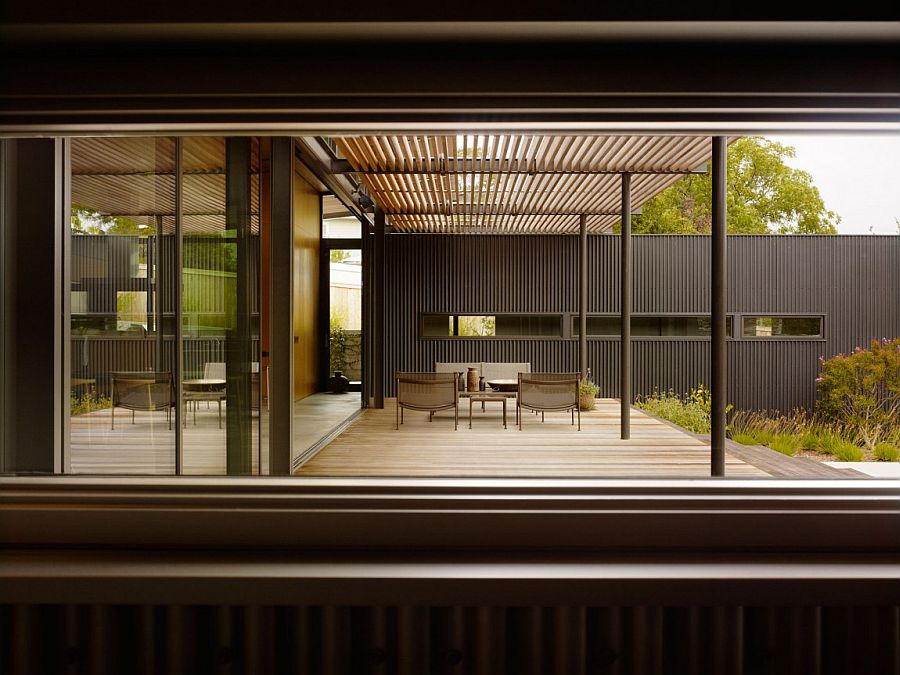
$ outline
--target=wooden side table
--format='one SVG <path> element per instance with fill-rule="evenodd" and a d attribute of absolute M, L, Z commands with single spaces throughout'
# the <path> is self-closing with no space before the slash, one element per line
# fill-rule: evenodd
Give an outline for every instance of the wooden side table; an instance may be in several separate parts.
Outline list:
<path fill-rule="evenodd" d="M 473 402 L 480 402 L 483 404 L 487 402 L 501 402 L 503 410 L 503 425 L 505 430 L 507 427 L 507 397 L 503 395 L 499 395 L 495 393 L 473 393 L 468 396 L 469 400 L 469 428 L 472 429 L 472 420 Z"/>

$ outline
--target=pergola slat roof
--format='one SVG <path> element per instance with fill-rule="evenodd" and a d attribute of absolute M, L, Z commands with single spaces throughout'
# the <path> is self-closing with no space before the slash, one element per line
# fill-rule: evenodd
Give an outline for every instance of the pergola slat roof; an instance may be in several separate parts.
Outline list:
<path fill-rule="evenodd" d="M 608 232 L 621 218 L 620 173 L 632 173 L 632 209 L 636 209 L 684 175 L 704 166 L 711 156 L 710 137 L 688 136 L 445 135 L 441 136 L 360 136 L 335 138 L 338 148 L 367 187 L 371 195 L 388 216 L 394 230 L 402 232 L 485 233 L 577 233 L 580 215 L 586 215 L 589 233 Z"/>

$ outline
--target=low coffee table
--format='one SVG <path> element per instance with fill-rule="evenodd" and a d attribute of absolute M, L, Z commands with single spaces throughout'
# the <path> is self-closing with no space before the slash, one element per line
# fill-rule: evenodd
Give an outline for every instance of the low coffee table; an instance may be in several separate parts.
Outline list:
<path fill-rule="evenodd" d="M 469 400 L 469 428 L 472 429 L 472 420 L 473 402 L 481 402 L 483 406 L 487 402 L 501 402 L 503 410 L 503 425 L 505 430 L 507 427 L 507 397 L 501 393 L 493 392 L 471 392 L 467 397 Z"/>

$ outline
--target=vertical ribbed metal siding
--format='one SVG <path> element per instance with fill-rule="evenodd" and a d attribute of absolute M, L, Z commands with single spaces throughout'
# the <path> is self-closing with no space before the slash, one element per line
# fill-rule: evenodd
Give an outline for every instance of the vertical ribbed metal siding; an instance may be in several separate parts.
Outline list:
<path fill-rule="evenodd" d="M 146 238 L 118 235 L 79 235 L 72 237 L 73 289 L 88 292 L 87 309 L 90 314 L 116 315 L 116 291 L 126 290 L 150 291 L 150 279 L 137 277 L 139 257 L 144 254 L 151 274 L 157 252 L 155 235 Z M 174 339 L 172 335 L 163 335 L 162 363 L 156 363 L 156 335 L 152 334 L 144 338 L 96 335 L 72 336 L 72 378 L 95 379 L 98 392 L 109 395 L 109 372 L 148 370 L 171 371 L 174 366 Z M 186 338 L 184 342 L 184 377 L 189 378 L 202 376 L 205 362 L 225 362 L 225 338 L 223 329 L 223 335 L 197 338 Z M 171 315 L 175 307 L 174 294 L 180 287 L 180 266 L 176 265 L 174 236 L 164 234 L 161 246 L 160 276 L 157 294 L 161 312 Z M 224 313 L 227 290 L 222 277 L 212 277 L 197 288 L 203 312 Z M 223 268 L 222 241 L 203 237 L 192 237 L 184 241 L 207 245 L 195 259 L 201 263 L 202 269 L 215 271 Z M 251 294 L 251 312 L 258 313 L 259 299 L 259 236 L 250 238 Z M 253 340 L 254 353 L 258 354 L 259 338 Z"/>
<path fill-rule="evenodd" d="M 814 404 L 818 358 L 846 351 L 873 338 L 900 335 L 900 238 L 881 236 L 733 236 L 729 238 L 729 313 L 823 313 L 827 340 L 737 340 L 729 343 L 729 400 L 739 408 L 788 410 Z M 387 321 L 386 370 L 431 370 L 435 361 L 531 361 L 533 369 L 577 370 L 577 341 L 554 339 L 418 340 L 418 320 L 421 313 L 577 312 L 577 238 L 558 236 L 486 236 L 394 235 L 387 237 L 386 302 Z M 709 240 L 706 236 L 637 236 L 635 238 L 635 313 L 707 313 L 709 309 Z M 708 379 L 709 344 L 707 340 L 637 340 L 634 344 L 635 393 L 648 395 L 655 389 L 683 392 Z M 618 311 L 619 238 L 614 236 L 589 237 L 590 284 L 589 313 L 614 313 Z M 589 362 L 604 396 L 617 396 L 618 341 L 592 338 L 589 342 Z M 387 381 L 385 395 L 392 395 L 393 381 Z"/>
<path fill-rule="evenodd" d="M 96 390 L 107 397 L 110 391 L 110 373 L 117 371 L 142 371 L 147 370 L 172 371 L 174 366 L 174 339 L 171 335 L 163 338 L 162 363 L 156 364 L 156 340 L 154 336 L 143 338 L 131 338 L 86 336 L 72 338 L 72 378 L 96 380 Z M 184 375 L 186 379 L 202 377 L 206 362 L 225 362 L 225 337 L 206 337 L 202 338 L 185 338 L 184 343 Z M 258 354 L 259 340 L 255 338 L 252 342 L 254 352 Z"/>
<path fill-rule="evenodd" d="M 0 606 L 0 671 L 7 673 L 171 673 L 278 673 L 346 675 L 363 673 L 493 675 L 500 673 L 579 675 L 591 673 L 717 675 L 764 673 L 775 675 L 844 675 L 849 674 L 898 675 L 900 644 L 897 607 L 587 607 L 426 607 L 68 605 Z"/>
<path fill-rule="evenodd" d="M 73 290 L 89 292 L 88 312 L 114 314 L 116 310 L 116 291 L 123 290 L 150 291 L 149 279 L 137 277 L 139 258 L 144 255 L 150 277 L 156 261 L 156 235 L 144 238 L 120 235 L 78 235 L 72 237 L 72 270 Z M 174 235 L 164 235 L 161 244 L 162 259 L 159 263 L 160 278 L 157 295 L 162 313 L 174 312 L 174 294 L 181 286 L 178 282 L 181 266 L 176 264 Z M 204 270 L 222 270 L 224 259 L 221 248 L 225 241 L 208 237 L 185 237 L 185 244 L 198 243 L 207 245 L 206 254 L 197 257 Z M 251 312 L 259 313 L 259 236 L 250 236 Z M 210 307 L 221 304 L 222 292 L 216 298 L 210 297 Z"/>

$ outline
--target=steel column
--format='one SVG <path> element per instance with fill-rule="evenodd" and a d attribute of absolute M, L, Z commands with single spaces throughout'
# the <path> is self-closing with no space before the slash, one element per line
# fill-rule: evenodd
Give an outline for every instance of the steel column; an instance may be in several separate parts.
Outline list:
<path fill-rule="evenodd" d="M 175 433 L 175 470 L 177 476 L 184 473 L 184 442 L 183 435 L 184 427 L 182 418 L 185 413 L 182 382 L 184 369 L 183 297 L 182 299 L 183 277 L 183 139 L 177 136 L 175 144 L 175 247 L 174 270 L 169 271 L 169 276 L 176 279 L 175 291 L 173 295 L 175 320 L 174 379 L 175 407 L 174 413 Z M 158 267 L 163 267 L 161 258 L 157 263 Z M 157 331 L 161 330 L 161 326 L 157 326 Z"/>
<path fill-rule="evenodd" d="M 372 359 L 371 348 L 371 317 L 372 311 L 371 274 L 372 237 L 367 219 L 361 219 L 362 281 L 362 319 L 361 354 L 362 358 L 361 369 L 361 398 L 363 407 L 369 407 L 371 399 L 371 363 Z"/>
<path fill-rule="evenodd" d="M 228 325 L 226 336 L 226 393 L 228 405 L 226 411 L 226 465 L 228 475 L 249 475 L 252 470 L 252 456 L 251 433 L 252 426 L 250 369 L 252 359 L 250 333 L 250 256 L 249 252 L 250 222 L 250 173 L 251 139 L 247 137 L 228 137 L 225 142 L 226 162 L 226 230 L 235 232 L 237 268 L 234 303 L 226 318 Z"/>
<path fill-rule="evenodd" d="M 587 306 L 588 284 L 588 261 L 587 238 L 587 215 L 581 214 L 579 221 L 579 240 L 580 244 L 579 271 L 580 288 L 579 293 L 579 367 L 582 379 L 586 379 L 588 366 L 587 337 Z"/>
<path fill-rule="evenodd" d="M 57 458 L 55 462 L 55 471 L 61 473 L 71 473 L 70 437 L 71 433 L 71 374 L 72 370 L 71 339 L 71 286 L 72 282 L 71 183 L 71 139 L 63 139 L 56 172 L 60 190 L 58 190 L 58 215 L 57 232 L 60 252 L 57 262 L 60 277 L 58 322 L 61 341 L 60 364 L 61 391 L 59 426 L 59 442 Z"/>
<path fill-rule="evenodd" d="M 53 473 L 62 470 L 63 416 L 68 412 L 69 374 L 64 368 L 68 330 L 64 330 L 64 286 L 63 259 L 66 229 L 70 227 L 70 215 L 65 213 L 65 185 L 67 178 L 68 140 L 36 138 L 32 139 L 4 139 L 2 143 L 0 174 L 4 183 L 0 216 L 0 235 L 3 241 L 0 269 L 3 276 L 0 310 L 4 313 L 3 350 L 0 354 L 0 398 L 4 407 L 0 464 L 0 472 Z"/>
<path fill-rule="evenodd" d="M 621 258 L 620 263 L 620 314 L 621 318 L 620 335 L 620 416 L 621 440 L 630 439 L 630 415 L 632 396 L 631 318 L 632 300 L 633 264 L 631 234 L 631 175 L 623 172 L 622 179 L 621 234 L 620 241 Z"/>
<path fill-rule="evenodd" d="M 727 380 L 726 323 L 727 286 L 726 247 L 727 237 L 726 232 L 727 216 L 726 209 L 727 187 L 727 138 L 722 136 L 712 138 L 712 214 L 711 237 L 711 379 L 710 385 L 711 399 L 711 476 L 725 476 L 725 447 Z"/>
<path fill-rule="evenodd" d="M 153 313 L 153 326 L 156 334 L 155 369 L 160 371 L 163 360 L 163 347 L 161 290 L 160 273 L 162 268 L 163 252 L 163 219 L 162 215 L 156 215 L 156 222 L 154 244 L 152 251 L 148 251 L 148 257 L 152 255 L 153 261 L 152 269 L 148 270 L 148 313 Z M 177 273 L 181 275 L 181 267 L 179 263 Z"/>
<path fill-rule="evenodd" d="M 292 227 L 293 197 L 293 140 L 289 137 L 272 137 L 271 145 L 270 174 L 271 178 L 270 209 L 270 301 L 271 310 L 269 400 L 269 466 L 271 475 L 288 475 L 291 470 L 291 451 L 293 428 L 293 313 L 292 290 L 293 268 L 293 231 Z"/>
<path fill-rule="evenodd" d="M 373 326 L 372 355 L 374 398 L 373 404 L 374 408 L 384 408 L 384 388 L 385 384 L 384 363 L 385 289 L 384 284 L 385 270 L 384 266 L 385 248 L 385 213 L 380 207 L 376 206 L 374 224 L 374 258 L 373 273 L 374 277 L 373 290 L 372 322 Z"/>

